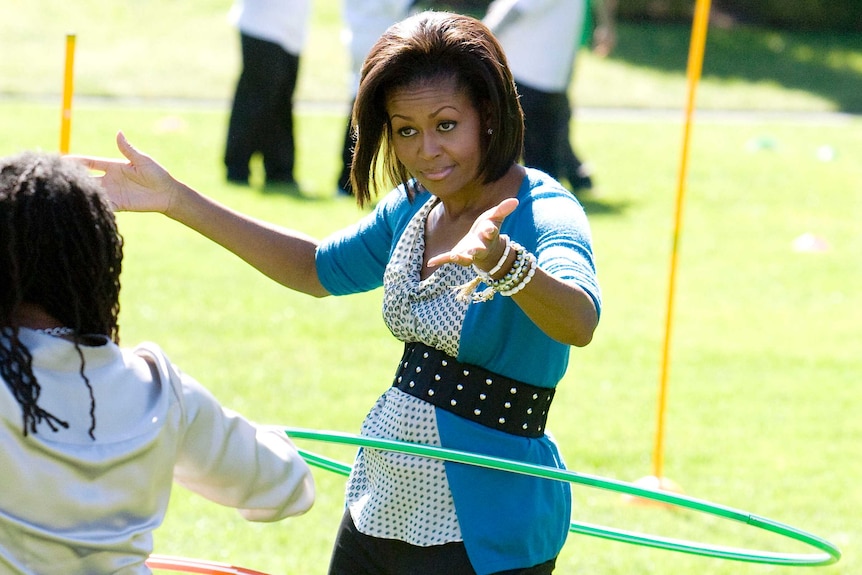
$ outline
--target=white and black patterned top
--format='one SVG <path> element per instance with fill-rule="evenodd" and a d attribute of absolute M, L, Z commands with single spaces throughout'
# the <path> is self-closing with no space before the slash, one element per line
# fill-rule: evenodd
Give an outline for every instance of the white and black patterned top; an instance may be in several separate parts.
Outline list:
<path fill-rule="evenodd" d="M 436 545 L 463 540 L 443 462 L 413 455 L 362 449 L 357 457 L 347 487 L 347 503 L 357 530 L 368 535 L 401 540 L 419 546 Z M 429 201 L 415 215 L 402 235 L 386 269 L 385 277 L 384 319 L 396 338 L 405 341 L 424 341 L 452 355 L 457 355 L 461 327 L 468 304 L 455 302 L 452 287 L 470 281 L 470 269 L 455 265 L 443 265 L 425 280 L 419 280 L 424 254 L 424 221 L 436 202 Z M 435 406 L 391 387 L 380 397 L 363 424 L 362 435 L 440 446 Z"/>

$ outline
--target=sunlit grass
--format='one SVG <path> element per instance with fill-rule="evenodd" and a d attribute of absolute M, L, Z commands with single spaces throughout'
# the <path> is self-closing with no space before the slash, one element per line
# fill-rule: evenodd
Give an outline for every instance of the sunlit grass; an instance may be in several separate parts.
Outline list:
<path fill-rule="evenodd" d="M 696 114 L 681 229 L 670 361 L 664 472 L 689 494 L 805 528 L 839 545 L 846 555 L 838 565 L 816 570 L 826 575 L 859 573 L 862 464 L 856 456 L 862 437 L 858 381 L 862 368 L 858 323 L 862 227 L 862 120 L 762 122 Z M 0 52 L 26 54 L 26 59 L 0 58 L 0 91 L 27 96 L 0 102 L 0 155 L 31 148 L 57 150 L 63 33 L 79 23 L 78 85 L 81 93 L 213 99 L 205 105 L 121 105 L 81 98 L 74 103 L 72 152 L 117 156 L 112 137 L 122 128 L 136 146 L 158 158 L 179 178 L 242 211 L 321 237 L 354 221 L 362 213 L 348 201 L 333 197 L 344 118 L 342 86 L 344 63 L 337 41 L 337 2 L 318 2 L 300 93 L 298 172 L 303 198 L 226 186 L 221 161 L 229 95 L 237 65 L 234 32 L 223 20 L 227 6 L 208 0 L 191 4 L 150 0 L 139 6 L 121 2 L 97 13 L 76 2 L 12 0 L 0 6 L 1 21 Z M 389 385 L 400 350 L 381 322 L 380 293 L 318 300 L 282 289 L 217 246 L 159 215 L 119 214 L 126 241 L 121 322 L 123 343 L 156 340 L 184 370 L 206 384 L 225 403 L 263 422 L 355 432 L 371 403 Z M 658 387 L 681 138 L 680 114 L 631 120 L 585 114 L 574 126 L 575 147 L 594 169 L 598 189 L 582 198 L 591 219 L 604 298 L 603 319 L 592 345 L 572 352 L 571 367 L 559 390 L 549 422 L 571 469 L 628 481 L 651 474 Z M 706 107 L 853 111 L 857 96 L 844 83 L 858 77 L 858 55 L 837 39 L 756 32 L 733 35 L 711 31 L 699 102 Z M 156 534 L 156 552 L 221 560 L 275 573 L 324 574 L 342 507 L 343 478 L 318 471 L 319 500 L 308 516 L 259 526 L 178 488 L 165 524 Z M 654 36 L 635 28 L 626 28 L 618 56 L 602 61 L 584 53 L 574 87 L 580 106 L 682 107 L 686 30 L 666 29 Z M 558 573 L 601 575 L 667 574 L 748 575 L 797 573 L 798 569 L 711 560 L 573 536 L 560 557 Z M 576 519 L 722 544 L 808 551 L 741 526 L 684 513 L 625 505 L 614 495 L 576 487 Z M 309 444 L 303 446 L 350 461 L 353 449 Z M 801 59 L 800 74 L 763 72 L 784 67 L 784 53 Z M 155 34 L 156 20 L 163 40 L 145 45 L 116 38 Z M 760 47 L 751 62 L 739 55 L 739 46 Z M 638 59 L 643 46 L 653 46 L 652 65 Z M 826 251 L 796 251 L 822 245 Z M 30 96 L 49 95 L 35 104 Z"/>
<path fill-rule="evenodd" d="M 756 513 L 811 531 L 843 547 L 846 559 L 817 573 L 852 574 L 858 569 L 860 491 L 855 483 L 862 471 L 855 453 L 862 437 L 856 384 L 862 365 L 858 352 L 859 265 L 862 167 L 854 160 L 862 151 L 859 120 L 827 125 L 701 121 L 694 126 L 681 233 L 666 418 L 665 475 L 680 484 L 687 494 Z M 223 402 L 262 422 L 354 432 L 375 398 L 389 385 L 400 350 L 381 322 L 379 292 L 346 298 L 312 299 L 281 288 L 217 246 L 159 215 L 119 214 L 126 245 L 120 330 L 125 344 L 156 340 L 182 368 L 210 387 Z M 592 222 L 605 310 L 593 344 L 573 351 L 569 372 L 560 386 L 550 423 L 571 469 L 630 482 L 651 473 L 658 386 L 681 126 L 678 122 L 597 120 L 580 121 L 574 142 L 596 170 L 597 191 L 582 198 Z M 299 174 L 308 198 L 281 196 L 224 185 L 220 162 L 225 113 L 219 110 L 84 108 L 75 113 L 72 151 L 116 156 L 112 136 L 122 128 L 135 145 L 162 161 L 178 177 L 241 210 L 321 237 L 353 221 L 363 213 L 349 202 L 331 197 L 343 116 L 316 113 L 300 117 L 303 145 Z M 308 516 L 271 525 L 249 525 L 232 512 L 177 489 L 166 524 L 157 533 L 157 552 L 223 560 L 278 573 L 324 573 L 342 505 L 343 478 L 318 471 L 319 501 Z M 575 490 L 577 520 L 737 546 L 807 552 L 743 526 L 725 525 L 689 514 L 631 508 L 615 496 L 582 487 Z M 560 559 L 559 573 L 689 573 L 721 575 L 791 573 L 792 569 L 705 559 L 573 536 Z M 0 136 L 0 152 L 55 147 L 59 114 L 51 105 L 0 105 L 5 130 Z M 806 234 L 824 240 L 827 251 L 809 253 L 794 251 L 794 241 Z M 353 449 L 304 444 L 349 462 Z M 828 162 L 820 149 L 827 144 L 835 152 Z"/>

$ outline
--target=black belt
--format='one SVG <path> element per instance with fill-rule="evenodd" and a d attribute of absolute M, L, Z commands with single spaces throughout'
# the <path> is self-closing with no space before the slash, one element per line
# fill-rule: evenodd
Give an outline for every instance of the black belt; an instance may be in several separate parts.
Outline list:
<path fill-rule="evenodd" d="M 393 383 L 394 387 L 452 413 L 486 426 L 516 435 L 534 438 L 543 436 L 548 412 L 555 390 L 551 388 L 539 387 L 502 376 L 475 365 L 462 363 L 441 351 L 421 343 L 407 343 Z"/>

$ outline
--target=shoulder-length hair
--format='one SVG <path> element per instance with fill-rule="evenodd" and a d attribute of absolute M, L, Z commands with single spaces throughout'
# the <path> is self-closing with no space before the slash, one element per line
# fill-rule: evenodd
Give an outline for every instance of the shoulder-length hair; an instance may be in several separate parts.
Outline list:
<path fill-rule="evenodd" d="M 485 122 L 482 138 L 484 152 L 479 165 L 479 176 L 485 184 L 496 181 L 522 156 L 524 121 L 516 87 L 502 47 L 487 27 L 475 18 L 453 13 L 428 11 L 408 18 L 390 27 L 379 39 L 371 50 L 362 67 L 361 79 L 352 114 L 355 143 L 351 172 L 351 185 L 360 207 L 368 202 L 381 185 L 404 185 L 412 196 L 412 187 L 407 185 L 411 178 L 406 168 L 395 156 L 390 119 L 386 107 L 387 98 L 395 90 L 418 83 L 454 79 L 457 87 L 465 92 Z"/>
<path fill-rule="evenodd" d="M 83 166 L 56 154 L 25 152 L 0 160 L 0 376 L 21 405 L 24 434 L 35 432 L 38 424 L 45 421 L 53 430 L 69 425 L 38 405 L 40 386 L 33 373 L 31 353 L 19 338 L 18 311 L 26 304 L 37 306 L 75 334 L 75 345 L 81 360 L 80 374 L 89 388 L 80 347 L 81 335 L 101 335 L 119 343 L 118 317 L 123 242 L 106 195 Z M 91 390 L 91 438 L 95 427 L 95 400 Z"/>

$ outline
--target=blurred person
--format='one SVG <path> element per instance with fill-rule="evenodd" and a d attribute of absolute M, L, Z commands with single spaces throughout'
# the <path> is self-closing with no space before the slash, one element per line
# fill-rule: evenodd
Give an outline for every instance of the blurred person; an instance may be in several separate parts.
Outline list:
<path fill-rule="evenodd" d="M 525 117 L 524 164 L 541 170 L 556 178 L 567 180 L 573 192 L 592 189 L 593 181 L 588 169 L 574 151 L 570 139 L 570 128 L 572 112 L 568 91 L 573 79 L 577 52 L 582 43 L 590 10 L 596 13 L 596 26 L 593 35 L 596 52 L 604 56 L 613 49 L 616 39 L 614 12 L 617 0 L 494 0 L 483 19 L 504 47 L 518 88 Z"/>
<path fill-rule="evenodd" d="M 588 346 L 598 325 L 601 303 L 588 220 L 577 198 L 546 173 L 517 164 L 523 145 L 523 115 L 504 51 L 486 26 L 473 17 L 444 12 L 424 12 L 395 23 L 379 39 L 365 60 L 352 116 L 357 136 L 351 171 L 352 191 L 360 208 L 382 189 L 385 195 L 357 223 L 320 240 L 297 231 L 246 216 L 192 189 L 118 134 L 117 143 L 126 160 L 81 157 L 87 167 L 103 172 L 100 180 L 119 210 L 160 212 L 215 241 L 285 287 L 316 297 L 362 293 L 382 287 L 384 323 L 404 347 L 392 381 L 369 411 L 361 427 L 362 435 L 440 446 L 564 469 L 559 447 L 545 428 L 555 389 L 567 370 L 572 346 Z M 332 553 L 329 575 L 409 575 L 468 574 L 546 575 L 552 572 L 571 523 L 571 488 L 565 483 L 363 447 L 358 451 L 345 491 L 345 510 Z"/>
<path fill-rule="evenodd" d="M 239 29 L 242 55 L 242 69 L 237 82 L 229 120 L 224 160 L 229 182 L 241 185 L 249 185 L 251 159 L 257 153 L 261 154 L 265 175 L 265 185 L 282 188 L 286 191 L 299 191 L 294 172 L 296 152 L 294 133 L 294 117 L 293 100 L 298 77 L 301 52 L 306 42 L 312 0 L 235 0 L 228 17 Z"/>
<path fill-rule="evenodd" d="M 343 0 L 343 10 L 345 25 L 343 33 L 348 48 L 350 67 L 349 73 L 350 105 L 351 111 L 358 90 L 361 67 L 369 51 L 383 32 L 393 24 L 406 17 L 413 0 Z M 337 195 L 351 196 L 350 171 L 355 136 L 350 116 L 348 114 L 342 146 L 341 163 L 342 168 L 337 181 Z"/>
<path fill-rule="evenodd" d="M 163 523 L 174 481 L 217 504 L 235 507 L 247 521 L 274 521 L 306 512 L 314 500 L 314 484 L 308 467 L 282 430 L 254 424 L 223 406 L 201 384 L 179 370 L 156 344 L 148 342 L 133 348 L 120 348 L 118 321 L 123 242 L 105 193 L 84 167 L 70 159 L 44 153 L 26 152 L 0 159 L 0 415 L 0 467 L 4 481 L 0 494 L 0 572 L 7 574 L 148 574 L 145 562 L 153 550 L 153 532 Z"/>
<path fill-rule="evenodd" d="M 485 13 L 492 0 L 413 0 L 411 8 L 412 12 L 417 12 L 425 10 L 447 11 L 472 16 L 480 19 Z"/>

